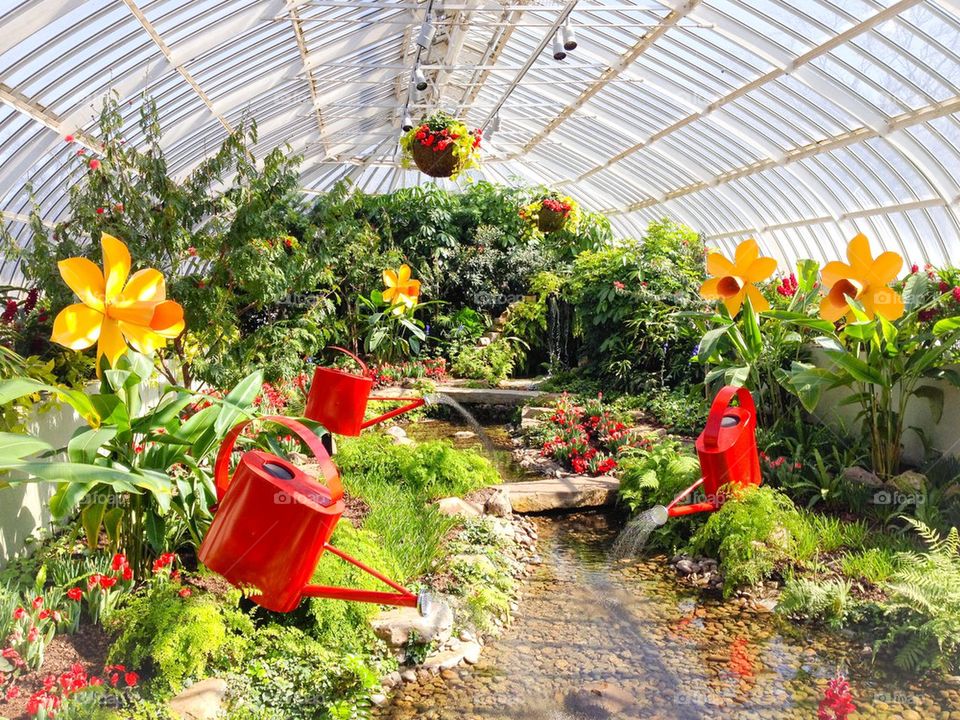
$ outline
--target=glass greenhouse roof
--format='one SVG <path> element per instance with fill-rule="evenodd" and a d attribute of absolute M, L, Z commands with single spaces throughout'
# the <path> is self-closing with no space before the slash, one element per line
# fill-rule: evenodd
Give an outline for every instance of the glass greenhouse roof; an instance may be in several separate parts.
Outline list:
<path fill-rule="evenodd" d="M 64 134 L 95 144 L 94 116 L 105 93 L 113 89 L 126 104 L 127 142 L 138 143 L 137 119 L 143 92 L 158 101 L 171 173 L 182 176 L 216 148 L 229 131 L 253 117 L 259 125 L 259 154 L 286 142 L 304 156 L 302 186 L 306 192 L 321 192 L 344 178 L 373 194 L 426 181 L 427 177 L 399 166 L 398 138 L 405 110 L 416 118 L 433 109 L 446 109 L 487 130 L 483 166 L 472 174 L 503 183 L 543 183 L 566 191 L 594 210 L 605 212 L 621 235 L 640 235 L 648 220 L 668 215 L 703 232 L 711 243 L 727 247 L 750 235 L 781 260 L 836 257 L 854 232 L 863 231 L 902 251 L 909 262 L 960 263 L 960 0 L 432 0 L 6 0 L 0 19 L 0 207 L 14 237 L 26 240 L 31 185 L 48 223 L 66 213 L 66 191 L 75 178 Z M 421 98 L 411 97 L 407 86 L 418 56 L 416 38 L 428 12 L 438 32 L 419 60 L 430 84 Z M 579 46 L 561 62 L 553 58 L 552 39 L 565 20 L 576 30 Z"/>

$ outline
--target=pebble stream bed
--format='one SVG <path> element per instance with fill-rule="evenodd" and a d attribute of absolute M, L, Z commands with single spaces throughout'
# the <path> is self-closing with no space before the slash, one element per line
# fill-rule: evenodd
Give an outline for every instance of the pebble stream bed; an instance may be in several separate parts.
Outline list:
<path fill-rule="evenodd" d="M 747 607 L 745 601 L 698 598 L 672 578 L 662 556 L 628 561 L 612 561 L 607 554 L 619 528 L 619 521 L 598 512 L 537 519 L 542 563 L 529 578 L 512 625 L 486 647 L 478 665 L 459 667 L 397 687 L 389 703 L 375 712 L 384 720 L 601 720 L 605 719 L 688 720 L 715 718 L 814 719 L 826 681 L 840 669 L 849 676 L 858 710 L 850 719 L 960 720 L 960 688 L 952 684 L 922 685 L 880 667 L 858 646 L 836 633 L 824 634 L 789 626 L 774 615 Z"/>

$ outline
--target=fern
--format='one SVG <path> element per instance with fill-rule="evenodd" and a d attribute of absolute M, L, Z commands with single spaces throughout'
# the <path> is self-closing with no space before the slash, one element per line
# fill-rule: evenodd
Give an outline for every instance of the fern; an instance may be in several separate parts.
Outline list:
<path fill-rule="evenodd" d="M 893 646 L 897 652 L 896 663 L 902 667 L 913 671 L 932 667 L 953 672 L 960 664 L 960 533 L 953 527 L 945 537 L 920 521 L 908 519 L 928 547 L 926 553 L 905 553 L 901 555 L 901 566 L 886 585 L 889 598 L 885 603 L 885 612 L 896 621 L 880 644 Z"/>
<path fill-rule="evenodd" d="M 785 586 L 777 607 L 778 612 L 789 617 L 798 617 L 804 619 L 822 621 L 834 628 L 840 628 L 846 624 L 852 608 L 852 600 L 850 596 L 851 585 L 848 581 L 841 579 L 832 579 L 821 583 L 805 578 L 790 578 Z"/>

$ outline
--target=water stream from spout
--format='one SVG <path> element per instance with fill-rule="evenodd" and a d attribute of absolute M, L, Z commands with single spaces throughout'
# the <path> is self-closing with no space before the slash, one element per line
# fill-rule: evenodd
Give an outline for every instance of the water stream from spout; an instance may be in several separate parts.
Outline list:
<path fill-rule="evenodd" d="M 611 549 L 611 555 L 615 558 L 637 558 L 643 550 L 652 532 L 658 527 L 664 525 L 668 518 L 667 511 L 663 506 L 658 505 L 638 514 L 627 523 L 615 541 Z"/>
<path fill-rule="evenodd" d="M 448 395 L 441 393 L 431 393 L 424 396 L 424 400 L 427 405 L 444 405 L 453 408 L 463 419 L 480 440 L 484 449 L 484 453 L 491 461 L 495 461 L 496 449 L 493 441 L 488 433 L 475 417 L 460 403 Z"/>

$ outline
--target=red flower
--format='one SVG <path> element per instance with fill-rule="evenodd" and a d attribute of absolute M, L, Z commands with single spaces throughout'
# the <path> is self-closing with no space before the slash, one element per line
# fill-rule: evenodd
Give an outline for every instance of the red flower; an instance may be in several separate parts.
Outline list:
<path fill-rule="evenodd" d="M 34 609 L 40 609 L 43 605 L 44 601 L 42 597 L 38 596 L 32 601 L 32 605 Z"/>
<path fill-rule="evenodd" d="M 124 676 L 124 681 L 128 687 L 133 687 L 137 686 L 139 679 L 138 675 L 133 672 L 127 672 Z"/>
<path fill-rule="evenodd" d="M 96 209 L 96 213 L 99 215 L 100 215 L 104 214 L 105 210 L 103 207 L 99 207 Z"/>
<path fill-rule="evenodd" d="M 422 140 L 422 145 L 429 147 L 433 144 L 434 140 L 434 136 L 433 135 L 429 135 Z"/>
<path fill-rule="evenodd" d="M 197 256 L 197 251 L 195 247 L 191 246 L 187 248 L 187 252 L 189 256 L 193 257 Z"/>
<path fill-rule="evenodd" d="M 65 136 L 65 141 L 69 143 L 71 143 L 75 141 L 75 139 L 73 135 L 69 134 Z"/>
<path fill-rule="evenodd" d="M 82 148 L 78 150 L 76 154 L 79 156 L 81 156 L 85 155 L 86 150 L 83 148 Z"/>
<path fill-rule="evenodd" d="M 776 289 L 779 295 L 786 297 L 793 297 L 796 293 L 798 289 L 798 282 L 795 274 L 792 274 L 788 277 L 783 279 L 780 284 Z"/>
<path fill-rule="evenodd" d="M 38 616 L 38 620 L 48 620 L 51 616 L 51 611 L 48 609 L 42 609 Z"/>
<path fill-rule="evenodd" d="M 916 263 L 911 266 L 911 274 L 915 274 L 919 272 L 919 267 Z"/>
<path fill-rule="evenodd" d="M 24 607 L 19 607 L 14 610 L 13 615 L 14 620 L 20 620 L 24 618 L 26 614 Z"/>
<path fill-rule="evenodd" d="M 942 294 L 949 292 L 951 290 L 951 286 L 946 281 L 940 281 L 939 286 L 939 292 Z"/>
<path fill-rule="evenodd" d="M 78 587 L 74 587 L 67 591 L 67 597 L 71 600 L 79 602 L 82 598 L 83 593 L 82 589 Z"/>
<path fill-rule="evenodd" d="M 122 579 L 127 582 L 131 581 L 133 578 L 133 573 L 131 568 L 128 566 L 123 569 Z"/>
<path fill-rule="evenodd" d="M 954 288 L 952 292 L 953 298 L 955 302 L 960 303 L 960 286 Z"/>
<path fill-rule="evenodd" d="M 178 595 L 182 598 L 186 598 L 191 597 L 192 593 L 191 589 L 187 587 L 184 587 L 179 590 Z"/>
<path fill-rule="evenodd" d="M 115 572 L 122 570 L 123 568 L 127 567 L 128 563 L 126 556 L 121 553 L 117 553 L 119 554 L 115 554 L 112 560 L 112 570 Z"/>
<path fill-rule="evenodd" d="M 89 161 L 89 168 L 94 171 L 98 170 L 102 164 L 98 159 L 94 158 Z"/>
<path fill-rule="evenodd" d="M 5 696 L 6 700 L 10 701 L 19 697 L 20 693 L 20 689 L 17 685 L 13 685 L 6 690 Z"/>
<path fill-rule="evenodd" d="M 31 644 L 37 641 L 39 634 L 39 630 L 36 626 L 32 626 L 29 631 L 27 637 L 27 641 Z"/>
<path fill-rule="evenodd" d="M 95 573 L 90 576 L 87 582 L 88 590 L 91 590 L 99 585 L 102 577 L 99 573 Z"/>
<path fill-rule="evenodd" d="M 99 580 L 99 585 L 101 589 L 105 591 L 112 587 L 116 585 L 117 579 L 113 577 L 107 576 L 101 576 Z"/>
<path fill-rule="evenodd" d="M 613 281 L 613 286 L 617 291 L 621 291 L 625 289 L 625 285 L 623 282 L 619 281 Z"/>
<path fill-rule="evenodd" d="M 936 319 L 939 315 L 939 311 L 935 308 L 928 309 L 919 311 L 918 315 L 918 319 L 922 322 L 930 322 Z"/>

